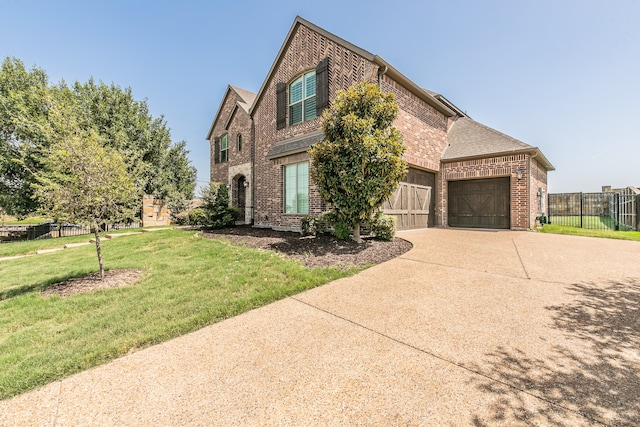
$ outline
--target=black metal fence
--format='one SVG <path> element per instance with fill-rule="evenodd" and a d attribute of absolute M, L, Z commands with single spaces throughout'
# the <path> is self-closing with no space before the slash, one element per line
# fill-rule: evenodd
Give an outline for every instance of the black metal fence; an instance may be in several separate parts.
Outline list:
<path fill-rule="evenodd" d="M 549 210 L 548 223 L 592 229 L 627 231 L 632 230 L 640 231 L 640 194 L 622 193 L 560 193 L 548 195 L 548 206 Z"/>
<path fill-rule="evenodd" d="M 84 235 L 92 234 L 93 230 L 91 227 L 65 223 L 60 224 L 50 223 L 43 223 L 35 225 L 26 225 L 6 226 L 0 227 L 0 242 L 7 242 L 25 240 L 33 240 Z M 126 224 L 104 224 L 100 226 L 101 231 L 106 231 L 138 228 L 142 227 L 142 223 L 138 221 L 134 221 Z"/>

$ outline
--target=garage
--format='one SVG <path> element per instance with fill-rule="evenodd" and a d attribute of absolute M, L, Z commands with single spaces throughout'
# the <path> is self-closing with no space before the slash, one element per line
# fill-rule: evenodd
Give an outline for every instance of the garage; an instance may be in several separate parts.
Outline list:
<path fill-rule="evenodd" d="M 435 175 L 434 173 L 413 168 L 409 168 L 407 175 L 402 181 L 394 193 L 382 206 L 383 212 L 396 218 L 396 225 L 398 230 L 433 227 L 435 223 L 435 198 L 433 192 L 435 185 Z"/>
<path fill-rule="evenodd" d="M 452 227 L 510 229 L 510 177 L 502 177 L 501 178 L 481 179 L 461 181 L 448 181 L 448 225 Z"/>

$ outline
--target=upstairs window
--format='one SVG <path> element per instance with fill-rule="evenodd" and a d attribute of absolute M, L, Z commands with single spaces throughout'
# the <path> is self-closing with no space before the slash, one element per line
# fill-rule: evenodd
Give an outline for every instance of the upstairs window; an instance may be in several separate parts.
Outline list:
<path fill-rule="evenodd" d="M 220 145 L 220 162 L 223 163 L 228 161 L 228 153 L 229 149 L 228 142 L 228 134 L 224 134 L 221 138 Z"/>
<path fill-rule="evenodd" d="M 239 134 L 237 136 L 237 151 L 240 152 L 242 151 L 242 136 L 243 135 Z"/>
<path fill-rule="evenodd" d="M 289 124 L 292 125 L 306 121 L 317 117 L 316 110 L 316 74 L 315 70 L 304 74 L 292 82 L 289 87 Z"/>

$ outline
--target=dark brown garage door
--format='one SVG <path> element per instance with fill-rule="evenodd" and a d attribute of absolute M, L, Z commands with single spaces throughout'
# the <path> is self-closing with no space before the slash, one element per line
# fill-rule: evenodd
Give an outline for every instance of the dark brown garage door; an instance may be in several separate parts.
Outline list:
<path fill-rule="evenodd" d="M 510 178 L 498 178 L 448 182 L 448 224 L 452 227 L 510 229 Z"/>

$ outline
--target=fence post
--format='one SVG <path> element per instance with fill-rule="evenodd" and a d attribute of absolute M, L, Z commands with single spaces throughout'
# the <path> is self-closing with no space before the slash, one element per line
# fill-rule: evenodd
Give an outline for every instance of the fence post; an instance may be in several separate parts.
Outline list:
<path fill-rule="evenodd" d="M 583 194 L 584 193 L 580 192 L 580 228 L 583 228 Z"/>

